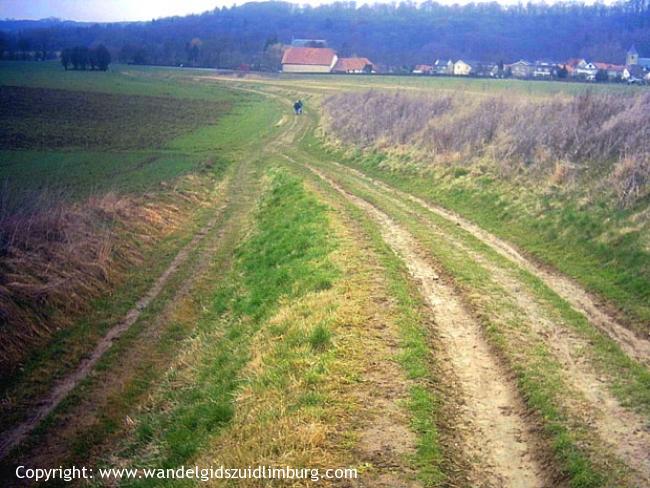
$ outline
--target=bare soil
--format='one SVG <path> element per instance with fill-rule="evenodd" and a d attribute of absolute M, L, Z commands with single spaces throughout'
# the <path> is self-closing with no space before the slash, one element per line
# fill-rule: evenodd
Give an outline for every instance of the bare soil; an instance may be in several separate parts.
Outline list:
<path fill-rule="evenodd" d="M 571 279 L 549 268 L 542 266 L 524 255 L 512 245 L 495 236 L 455 213 L 417 197 L 395 189 L 376 179 L 370 177 L 355 169 L 344 166 L 336 162 L 331 162 L 336 166 L 370 182 L 375 186 L 387 192 L 413 202 L 436 214 L 456 224 L 493 249 L 497 252 L 515 263 L 541 280 L 551 289 L 570 304 L 574 309 L 585 316 L 589 321 L 611 337 L 629 356 L 646 365 L 650 365 L 650 338 L 637 335 L 618 320 L 613 313 L 608 312 L 607 307 L 600 305 L 599 300 Z"/>
<path fill-rule="evenodd" d="M 523 283 L 510 273 L 492 263 L 479 253 L 470 249 L 461 242 L 440 229 L 430 225 L 428 231 L 442 239 L 451 240 L 454 246 L 467 253 L 468 257 L 478 263 L 489 272 L 496 285 L 502 288 L 524 313 L 529 327 L 549 348 L 562 365 L 564 381 L 582 396 L 582 400 L 567 406 L 578 418 L 582 418 L 595 432 L 603 443 L 634 472 L 630 475 L 639 486 L 650 484 L 650 431 L 645 417 L 622 405 L 608 387 L 606 378 L 595 370 L 588 357 L 589 341 L 575 333 L 556 316 L 540 304 Z M 391 202 L 408 212 L 409 208 L 396 196 L 397 192 L 391 190 L 390 196 Z M 376 180 L 363 178 L 370 189 L 376 184 Z M 643 340 L 632 335 L 633 340 L 642 344 Z M 387 187 L 380 183 L 383 190 Z M 484 241 L 494 248 L 489 241 Z M 625 329 L 627 335 L 632 333 Z M 567 279 L 559 277 L 560 281 Z"/>
<path fill-rule="evenodd" d="M 441 278 L 430 263 L 422 257 L 414 238 L 385 214 L 365 201 L 349 193 L 318 170 L 307 166 L 315 173 L 357 206 L 363 209 L 380 225 L 384 239 L 405 262 L 413 278 L 417 281 L 424 296 L 431 307 L 438 334 L 445 343 L 465 399 L 462 423 L 466 430 L 465 440 L 468 450 L 467 454 L 476 459 L 474 481 L 480 486 L 543 487 L 548 476 L 544 472 L 543 465 L 536 455 L 536 442 L 531 426 L 527 424 L 523 405 L 513 385 L 492 354 L 482 335 L 480 326 L 470 313 L 466 311 L 454 289 Z"/>

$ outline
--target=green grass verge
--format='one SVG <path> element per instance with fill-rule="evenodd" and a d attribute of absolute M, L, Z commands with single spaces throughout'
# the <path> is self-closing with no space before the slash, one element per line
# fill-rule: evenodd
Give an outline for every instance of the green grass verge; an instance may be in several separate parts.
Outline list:
<path fill-rule="evenodd" d="M 213 296 L 208 312 L 198 321 L 194 347 L 193 362 L 192 372 L 174 368 L 162 383 L 158 408 L 154 407 L 139 418 L 134 443 L 122 454 L 136 464 L 160 467 L 174 467 L 182 464 L 197 454 L 207 442 L 233 415 L 233 395 L 239 384 L 238 374 L 248 360 L 251 339 L 263 322 L 276 308 L 281 299 L 289 299 L 329 287 L 338 273 L 326 259 L 335 244 L 328 233 L 326 209 L 304 190 L 300 182 L 283 171 L 275 169 L 269 172 L 268 183 L 255 216 L 255 232 L 237 250 L 234 267 Z M 154 455 L 147 451 L 152 444 L 158 447 Z"/>

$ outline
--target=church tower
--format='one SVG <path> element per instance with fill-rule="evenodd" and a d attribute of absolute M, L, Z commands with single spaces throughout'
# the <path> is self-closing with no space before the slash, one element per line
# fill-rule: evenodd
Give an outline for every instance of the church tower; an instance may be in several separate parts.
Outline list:
<path fill-rule="evenodd" d="M 626 65 L 637 65 L 638 63 L 639 55 L 634 46 L 633 46 L 628 50 L 626 58 Z"/>

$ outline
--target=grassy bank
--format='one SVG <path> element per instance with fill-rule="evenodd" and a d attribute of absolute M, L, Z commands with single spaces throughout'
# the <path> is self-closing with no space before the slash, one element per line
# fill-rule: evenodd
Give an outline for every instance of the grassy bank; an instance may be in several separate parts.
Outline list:
<path fill-rule="evenodd" d="M 225 191 L 222 179 L 228 175 L 245 155 L 246 150 L 255 150 L 272 130 L 278 109 L 273 104 L 261 104 L 251 96 L 236 105 L 215 124 L 178 139 L 174 143 L 196 152 L 193 157 L 210 163 L 184 178 L 172 178 L 168 185 L 147 193 L 146 197 L 141 197 L 134 187 L 121 187 L 125 191 L 134 191 L 125 198 L 140 202 L 139 211 L 146 211 L 148 219 L 159 218 L 143 228 L 136 222 L 136 231 L 116 221 L 111 230 L 119 251 L 128 250 L 138 258 L 128 266 L 110 270 L 110 293 L 75 296 L 76 309 L 68 313 L 58 330 L 53 327 L 54 322 L 50 319 L 49 335 L 38 339 L 39 349 L 32 350 L 28 341 L 22 340 L 22 351 L 29 349 L 29 354 L 21 356 L 21 369 L 7 369 L 2 378 L 2 392 L 13 400 L 3 408 L 2 423 L 6 426 L 16 418 L 10 412 L 42 394 L 54 378 L 59 378 L 76 365 L 79 359 L 90 352 L 96 343 L 110 327 L 114 326 L 148 289 L 169 264 L 176 254 L 213 215 L 217 206 L 224 203 Z M 85 168 L 71 165 L 69 175 L 83 175 Z M 130 183 L 146 177 L 147 170 L 143 168 L 142 173 L 132 173 Z M 38 314 L 54 315 L 57 310 L 40 306 Z M 255 140 L 242 151 L 242 141 Z M 97 185 L 112 183 L 100 178 Z M 78 190 L 85 193 L 89 189 L 82 185 Z M 73 259 L 61 263 L 69 267 Z M 185 138 L 193 138 L 188 142 L 184 142 Z M 161 226 L 165 232 L 157 232 Z M 8 255 L 5 265 L 10 263 Z"/>
<path fill-rule="evenodd" d="M 621 310 L 630 325 L 643 335 L 648 335 L 647 325 L 650 320 L 650 284 L 648 271 L 650 264 L 647 248 L 648 233 L 647 202 L 643 199 L 632 208 L 621 209 L 612 201 L 592 193 L 586 198 L 587 189 L 566 190 L 554 185 L 531 186 L 520 179 L 509 181 L 489 171 L 461 168 L 445 165 L 429 167 L 424 170 L 416 170 L 408 159 L 377 150 L 362 151 L 326 145 L 314 139 L 310 143 L 310 151 L 327 151 L 328 157 L 347 164 L 395 187 L 457 212 L 485 229 L 514 244 L 543 263 L 547 263 L 573 278 Z"/>
<path fill-rule="evenodd" d="M 0 279 L 5 291 L 0 298 L 0 315 L 6 324 L 0 356 L 7 366 L 5 377 L 14 373 L 16 363 L 26 360 L 25 352 L 35 344 L 42 346 L 95 306 L 90 303 L 131 279 L 131 269 L 153 262 L 164 264 L 174 256 L 161 240 L 180 243 L 198 228 L 192 224 L 206 221 L 210 207 L 215 204 L 215 186 L 235 158 L 259 144 L 259 138 L 272 131 L 278 108 L 251 94 L 240 94 L 224 88 L 168 82 L 163 72 L 141 79 L 121 73 L 108 73 L 109 82 L 99 77 L 80 78 L 80 85 L 66 86 L 66 74 L 50 63 L 34 66 L 5 65 L 0 72 L 0 96 L 9 103 L 0 112 L 2 122 L 0 179 L 3 190 L 0 202 L 0 247 L 5 257 L 0 265 Z M 159 267 L 148 264 L 146 276 L 151 278 Z M 156 260 L 158 244 L 166 253 Z M 38 88 L 28 87 L 35 76 Z M 170 87 L 170 91 L 159 89 L 161 84 Z"/>
<path fill-rule="evenodd" d="M 329 288 L 337 273 L 327 258 L 334 244 L 328 237 L 325 208 L 305 192 L 298 181 L 277 170 L 270 173 L 254 219 L 254 232 L 237 250 L 233 268 L 218 286 L 209 301 L 208 310 L 199 318 L 194 335 L 188 339 L 154 396 L 155 401 L 136 419 L 137 427 L 122 454 L 132 463 L 143 466 L 176 467 L 195 456 L 215 433 L 233 418 L 233 396 L 239 385 L 239 372 L 250 359 L 250 341 L 282 300 L 295 300 L 307 293 Z M 323 325 L 306 337 L 315 352 L 327 346 L 329 331 Z M 153 445 L 158 446 L 153 455 L 149 447 Z"/>

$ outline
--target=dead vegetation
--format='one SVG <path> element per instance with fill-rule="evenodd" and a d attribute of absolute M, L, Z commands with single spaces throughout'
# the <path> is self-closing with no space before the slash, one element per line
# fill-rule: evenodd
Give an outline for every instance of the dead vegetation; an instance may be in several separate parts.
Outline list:
<path fill-rule="evenodd" d="M 575 170 L 587 175 L 595 175 L 605 187 L 612 187 L 621 207 L 628 207 L 650 192 L 648 174 L 650 162 L 650 93 L 633 96 L 586 93 L 569 98 L 563 97 L 536 100 L 519 97 L 454 95 L 408 95 L 370 91 L 362 94 L 348 93 L 329 97 L 324 103 L 327 115 L 326 124 L 344 142 L 365 146 L 410 145 L 421 149 L 430 164 L 449 160 L 456 164 L 485 156 L 499 163 L 501 172 L 510 173 L 522 169 L 545 172 L 553 183 L 561 183 L 572 179 Z"/>
<path fill-rule="evenodd" d="M 134 196 L 109 193 L 93 196 L 84 201 L 71 203 L 55 192 L 42 191 L 22 197 L 23 205 L 10 204 L 6 196 L 0 204 L 0 363 L 8 375 L 33 347 L 51 336 L 53 332 L 70 324 L 88 305 L 91 299 L 98 297 L 120 282 L 126 270 L 142 261 L 143 255 L 154 243 L 180 226 L 189 209 L 205 198 L 205 191 L 196 177 L 186 177 L 183 183 L 156 195 L 148 194 Z"/>

